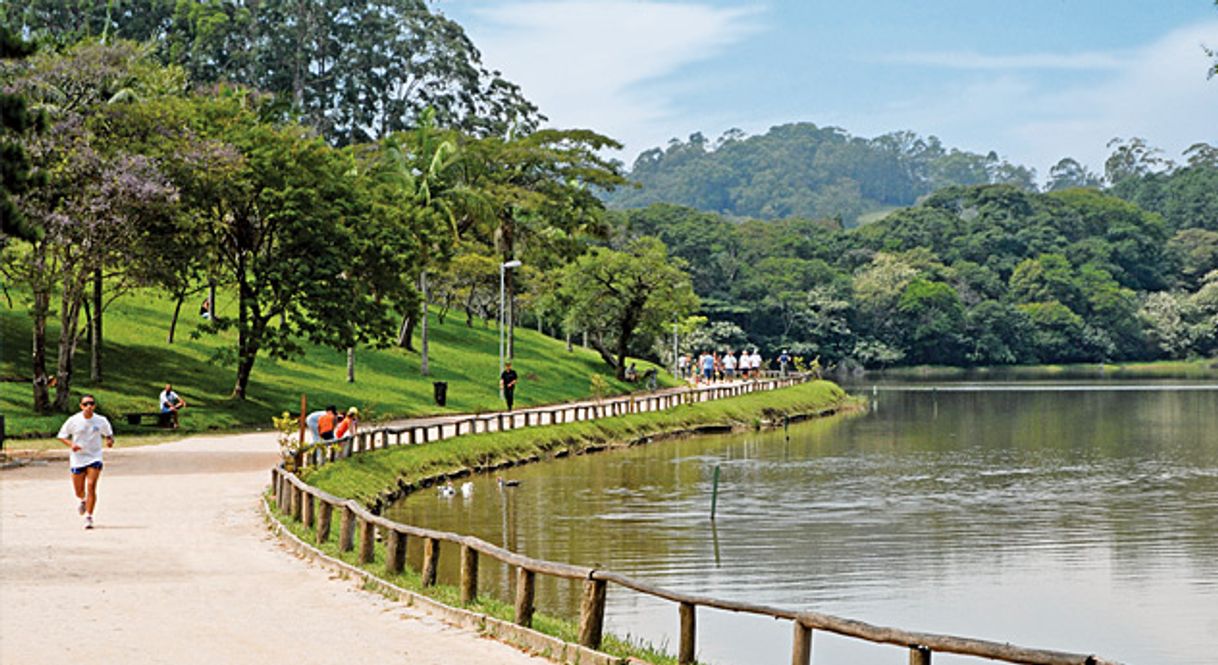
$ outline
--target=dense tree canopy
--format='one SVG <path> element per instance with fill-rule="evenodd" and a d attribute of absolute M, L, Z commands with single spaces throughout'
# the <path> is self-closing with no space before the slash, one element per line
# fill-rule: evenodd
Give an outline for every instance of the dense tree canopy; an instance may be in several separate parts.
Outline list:
<path fill-rule="evenodd" d="M 425 109 L 434 109 L 440 125 L 478 134 L 502 134 L 514 126 L 521 130 L 533 129 L 539 119 L 537 108 L 526 100 L 518 87 L 482 65 L 480 54 L 459 24 L 432 10 L 424 0 L 284 0 L 188 2 L 169 0 L 132 0 L 119 3 L 23 0 L 7 10 L 11 21 L 58 42 L 69 45 L 83 38 L 108 36 L 154 44 L 157 56 L 163 63 L 183 66 L 193 81 L 238 83 L 280 96 L 308 123 L 337 145 L 363 142 L 414 126 Z"/>
<path fill-rule="evenodd" d="M 835 218 L 853 226 L 865 213 L 913 204 L 919 197 L 944 186 L 1004 183 L 1034 190 L 1035 172 L 1002 160 L 993 152 L 983 155 L 943 147 L 937 137 L 922 138 L 911 132 L 896 132 L 869 139 L 852 136 L 840 128 L 800 123 L 772 127 L 765 135 L 746 137 L 738 130 L 731 130 L 713 144 L 698 132 L 685 141 L 673 140 L 665 149 L 655 148 L 641 153 L 635 161 L 629 175 L 641 185 L 637 189 L 624 188 L 606 198 L 613 207 L 634 208 L 665 201 L 725 215 L 770 219 L 794 217 Z"/>

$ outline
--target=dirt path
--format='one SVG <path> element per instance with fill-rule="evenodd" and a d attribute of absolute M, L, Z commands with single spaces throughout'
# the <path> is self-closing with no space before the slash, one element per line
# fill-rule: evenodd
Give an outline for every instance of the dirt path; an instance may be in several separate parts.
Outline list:
<path fill-rule="evenodd" d="M 64 461 L 0 472 L 0 663 L 30 665 L 45 663 L 172 663 L 177 664 L 399 662 L 453 665 L 468 663 L 549 663 L 468 631 L 450 627 L 419 611 L 362 591 L 287 553 L 266 531 L 256 500 L 278 455 L 271 434 L 192 438 L 163 445 L 108 451 L 99 493 L 96 530 L 83 530 Z"/>

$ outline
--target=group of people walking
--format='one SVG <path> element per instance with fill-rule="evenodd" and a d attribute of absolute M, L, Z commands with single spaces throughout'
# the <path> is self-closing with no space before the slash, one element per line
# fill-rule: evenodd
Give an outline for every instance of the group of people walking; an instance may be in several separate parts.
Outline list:
<path fill-rule="evenodd" d="M 716 351 L 703 351 L 695 360 L 689 353 L 678 357 L 678 373 L 682 379 L 698 384 L 703 382 L 710 383 L 718 381 L 733 381 L 739 379 L 751 379 L 760 378 L 764 362 L 757 348 L 741 350 L 738 356 L 731 348 L 722 354 Z"/>

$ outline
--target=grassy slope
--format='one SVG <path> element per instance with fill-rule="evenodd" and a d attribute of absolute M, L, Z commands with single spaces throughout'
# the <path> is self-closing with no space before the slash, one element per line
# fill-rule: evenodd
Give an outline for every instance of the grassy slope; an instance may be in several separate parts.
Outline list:
<path fill-rule="evenodd" d="M 779 390 L 751 394 L 731 399 L 681 406 L 670 410 L 558 425 L 460 437 L 417 446 L 401 446 L 367 453 L 314 470 L 306 476 L 308 482 L 329 493 L 370 503 L 385 489 L 396 487 L 399 479 L 409 483 L 467 468 L 487 467 L 537 456 L 545 457 L 564 450 L 575 454 L 590 446 L 620 443 L 645 436 L 685 430 L 693 426 L 711 424 L 753 424 L 763 418 L 775 420 L 783 414 L 812 413 L 843 402 L 847 396 L 839 386 L 827 381 L 816 381 Z"/>
<path fill-rule="evenodd" d="M 346 353 L 310 346 L 304 359 L 280 362 L 261 355 L 255 364 L 246 402 L 229 399 L 235 379 L 235 363 L 216 360 L 218 350 L 235 348 L 235 332 L 190 339 L 198 323 L 198 299 L 184 305 L 174 344 L 165 344 L 173 303 L 145 290 L 120 298 L 107 310 L 104 334 L 104 382 L 97 386 L 88 382 L 88 347 L 82 343 L 77 355 L 73 393 L 88 391 L 97 395 L 102 410 L 123 431 L 120 413 L 156 411 L 157 395 L 169 381 L 189 404 L 181 422 L 186 431 L 270 426 L 270 415 L 299 408 L 301 392 L 307 393 L 311 410 L 332 402 L 343 407 L 357 405 L 377 419 L 451 412 L 478 412 L 498 409 L 498 337 L 494 326 L 466 328 L 463 315 L 450 316 L 441 326 L 433 312 L 431 319 L 431 377 L 419 376 L 419 354 L 397 349 L 356 351 L 356 384 L 346 384 Z M 630 385 L 618 383 L 596 353 L 578 347 L 569 354 L 563 342 L 517 327 L 516 368 L 521 377 L 516 403 L 526 406 L 584 397 L 590 393 L 590 375 L 604 375 L 614 390 L 625 391 Z M 17 310 L 0 305 L 0 377 L 28 377 L 31 321 L 14 293 Z M 64 415 L 37 416 L 32 413 L 29 383 L 0 382 L 0 412 L 6 415 L 9 436 L 57 430 Z M 449 382 L 447 408 L 440 409 L 432 401 L 432 380 Z M 233 317 L 237 309 L 233 295 L 218 294 L 218 314 Z M 47 334 L 53 347 L 59 331 L 53 324 Z M 661 382 L 668 386 L 672 379 L 661 372 Z M 50 370 L 54 369 L 54 351 L 51 347 Z"/>

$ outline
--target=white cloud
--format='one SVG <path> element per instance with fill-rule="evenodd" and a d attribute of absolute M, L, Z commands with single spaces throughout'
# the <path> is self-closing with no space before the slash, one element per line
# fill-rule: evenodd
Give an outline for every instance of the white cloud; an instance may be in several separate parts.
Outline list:
<path fill-rule="evenodd" d="M 1101 70 L 1121 69 L 1129 64 L 1129 58 L 1118 54 L 1099 52 L 1088 52 L 1071 54 L 1039 53 L 1000 55 L 990 55 L 967 51 L 949 51 L 945 52 L 913 52 L 882 58 L 880 62 L 919 66 L 929 66 L 953 69 L 978 70 Z"/>
<path fill-rule="evenodd" d="M 1041 95 L 1032 101 L 1028 120 L 1014 125 L 1013 138 L 1023 142 L 1027 160 L 1043 165 L 1042 174 L 1061 156 L 1071 155 L 1099 169 L 1108 153 L 1107 142 L 1114 137 L 1143 137 L 1152 145 L 1162 148 L 1170 158 L 1179 160 L 1180 153 L 1190 145 L 1201 141 L 1218 145 L 1218 81 L 1206 80 L 1207 58 L 1199 45 L 1218 34 L 1218 21 L 1176 30 L 1139 51 L 1136 58 L 1115 77 L 1091 87 Z"/>
<path fill-rule="evenodd" d="M 1086 82 L 1064 84 L 1042 72 L 1020 71 L 1023 67 L 995 67 L 992 76 L 982 80 L 971 77 L 944 84 L 922 96 L 895 101 L 883 109 L 857 114 L 847 112 L 832 120 L 859 134 L 878 133 L 902 127 L 940 136 L 946 145 L 978 151 L 994 149 L 1012 161 L 1035 167 L 1042 179 L 1059 159 L 1069 155 L 1099 172 L 1108 153 L 1106 145 L 1111 138 L 1141 136 L 1175 160 L 1191 144 L 1202 141 L 1218 145 L 1218 80 L 1206 81 L 1207 58 L 1199 45 L 1218 40 L 1218 21 L 1178 29 L 1149 44 L 1107 58 L 1098 53 L 1090 56 L 1095 62 L 1122 63 L 1089 76 Z M 1010 57 L 1012 63 L 1047 59 L 1044 55 Z"/>
<path fill-rule="evenodd" d="M 685 66 L 720 55 L 722 51 L 758 30 L 756 8 L 719 8 L 701 4 L 636 0 L 581 0 L 575 1 L 523 2 L 475 10 L 476 21 L 468 29 L 483 53 L 483 62 L 517 83 L 556 127 L 586 127 L 605 133 L 629 145 L 625 154 L 633 156 L 641 147 L 663 143 L 677 114 L 677 86 L 643 86 L 648 82 L 673 74 Z"/>

